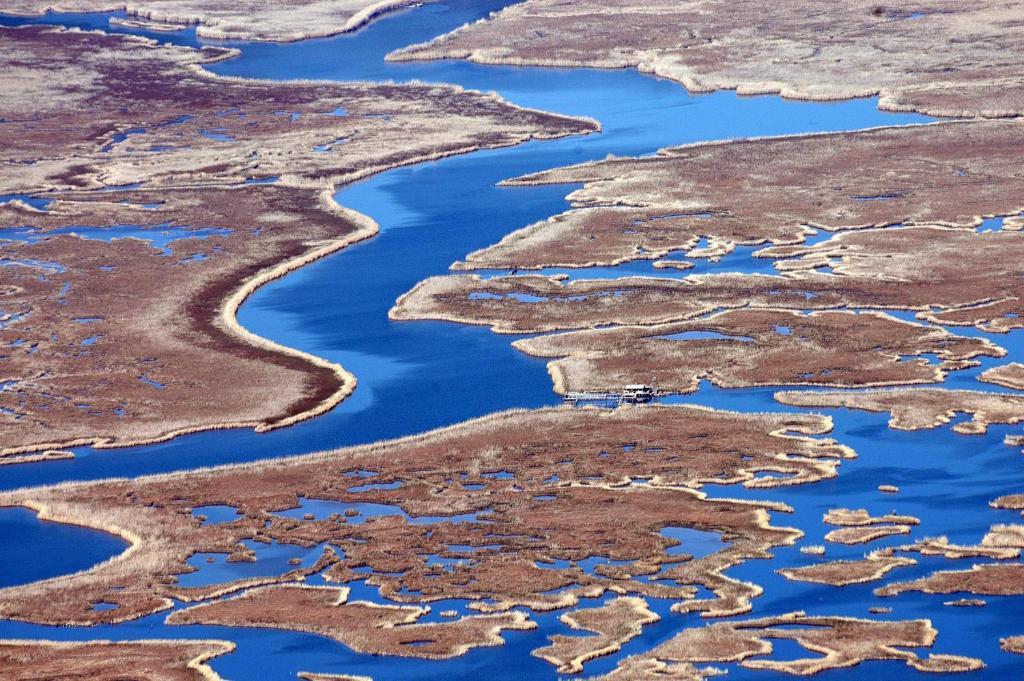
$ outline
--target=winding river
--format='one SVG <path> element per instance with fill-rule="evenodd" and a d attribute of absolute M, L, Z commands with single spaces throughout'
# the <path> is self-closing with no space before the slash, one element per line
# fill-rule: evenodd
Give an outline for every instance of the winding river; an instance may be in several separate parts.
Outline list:
<path fill-rule="evenodd" d="M 203 432 L 156 445 L 116 450 L 76 449 L 74 460 L 4 467 L 0 488 L 146 474 L 295 454 L 411 434 L 507 408 L 557 404 L 543 360 L 524 356 L 509 345 L 517 337 L 495 335 L 487 329 L 435 322 L 391 322 L 386 315 L 394 300 L 426 277 L 445 272 L 450 263 L 520 227 L 565 210 L 569 186 L 498 188 L 497 181 L 529 172 L 614 155 L 647 155 L 663 147 L 698 141 L 925 123 L 925 116 L 880 113 L 873 99 L 824 104 L 738 96 L 731 92 L 692 96 L 677 84 L 626 70 L 519 68 L 474 65 L 462 62 L 386 63 L 383 56 L 396 48 L 429 39 L 510 3 L 503 1 L 450 0 L 391 15 L 352 35 L 287 44 L 240 43 L 241 57 L 211 67 L 220 74 L 279 79 L 435 81 L 497 92 L 515 104 L 599 119 L 602 133 L 483 152 L 392 170 L 339 190 L 337 201 L 377 219 L 381 235 L 302 269 L 257 291 L 240 310 L 240 322 L 255 333 L 342 364 L 360 379 L 356 393 L 327 415 L 264 435 L 245 430 Z M 889 430 L 886 415 L 834 410 L 837 439 L 861 455 L 841 465 L 839 478 L 810 485 L 762 491 L 707 487 L 712 496 L 774 499 L 791 504 L 793 515 L 774 514 L 774 524 L 797 526 L 808 535 L 799 545 L 822 544 L 821 514 L 837 505 L 918 516 L 923 521 L 910 538 L 945 535 L 953 542 L 976 543 L 992 523 L 1014 522 L 1014 514 L 987 506 L 997 496 L 1021 491 L 1022 457 L 1001 443 L 1009 429 L 993 425 L 986 436 L 955 436 L 948 427 L 912 433 Z M 554 679 L 554 667 L 530 655 L 551 633 L 568 631 L 555 614 L 540 615 L 538 631 L 506 633 L 504 647 L 478 650 L 446 663 L 363 656 L 320 637 L 279 631 L 163 625 L 164 613 L 116 626 L 68 630 L 0 621 L 0 637 L 65 639 L 226 638 L 239 643 L 238 652 L 212 661 L 212 667 L 227 679 L 293 680 L 298 671 L 371 675 L 377 681 L 436 678 Z M 975 677 L 999 679 L 1012 675 L 1014 661 L 998 650 L 998 638 L 1015 633 L 1022 606 L 1010 598 L 988 598 L 987 608 L 944 608 L 944 597 L 909 594 L 882 600 L 871 595 L 878 583 L 838 588 L 786 581 L 774 570 L 812 562 L 789 546 L 767 561 L 750 561 L 728 574 L 766 587 L 750 617 L 802 609 L 814 614 L 865 616 L 869 606 L 892 606 L 894 618 L 929 617 L 941 633 L 933 651 L 979 656 L 990 666 Z M 45 525 L 1 512 L 0 537 L 16 549 L 3 556 L 21 564 L 18 582 L 54 575 L 48 563 L 24 560 L 51 542 L 75 557 L 59 564 L 63 571 L 83 568 L 120 549 L 116 539 L 88 554 L 78 551 L 96 536 L 73 528 L 58 537 Z M 587 676 L 610 670 L 623 656 L 648 649 L 683 627 L 701 624 L 698 616 L 671 614 L 665 601 L 651 604 L 664 617 L 617 654 L 586 664 Z M 793 411 L 773 401 L 771 389 L 719 390 L 705 383 L 696 394 L 670 400 L 745 411 Z M 983 369 L 1024 357 L 1024 330 L 990 338 L 1010 351 L 1010 357 L 949 377 L 956 387 L 996 390 L 973 379 Z M 900 664 L 870 663 L 828 678 L 909 678 L 920 674 Z M 763 270 L 765 262 L 750 258 L 751 249 L 739 249 L 719 263 L 699 268 L 741 272 Z M 893 574 L 899 580 L 976 563 L 921 557 L 918 565 Z M 108 15 L 49 15 L 43 22 L 106 28 Z M 791 678 L 727 665 L 732 679 Z M 599 274 L 652 273 L 649 262 L 604 269 Z M 831 546 L 830 558 L 860 558 L 864 548 Z M 194 31 L 154 36 L 183 44 L 196 44 Z M 805 653 L 780 641 L 776 657 L 787 659 Z M 881 482 L 898 485 L 904 492 L 889 497 L 876 490 Z M 907 536 L 873 542 L 871 548 L 907 543 Z M 368 589 L 358 597 L 380 599 Z"/>

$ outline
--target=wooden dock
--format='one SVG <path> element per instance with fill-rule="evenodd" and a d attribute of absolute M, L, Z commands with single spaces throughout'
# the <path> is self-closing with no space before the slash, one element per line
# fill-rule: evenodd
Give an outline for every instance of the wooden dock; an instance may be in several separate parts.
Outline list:
<path fill-rule="evenodd" d="M 563 398 L 565 402 L 575 405 L 581 402 L 610 402 L 621 403 L 622 397 L 622 393 L 598 392 L 586 392 L 572 391 L 565 394 Z"/>
<path fill-rule="evenodd" d="M 659 394 L 655 387 L 637 384 L 626 386 L 621 391 L 611 392 L 583 391 L 571 391 L 566 393 L 563 398 L 564 402 L 575 406 L 581 403 L 607 404 L 617 406 L 624 404 L 643 404 L 655 401 Z"/>

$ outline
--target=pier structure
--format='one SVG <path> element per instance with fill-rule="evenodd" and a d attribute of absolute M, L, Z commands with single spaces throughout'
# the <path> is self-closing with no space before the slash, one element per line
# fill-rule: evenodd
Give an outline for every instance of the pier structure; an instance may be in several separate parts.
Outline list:
<path fill-rule="evenodd" d="M 564 402 L 576 406 L 581 403 L 602 404 L 617 406 L 624 404 L 645 404 L 655 401 L 660 395 L 656 387 L 644 384 L 632 384 L 624 386 L 621 390 L 604 392 L 596 391 L 571 391 L 566 393 L 563 398 Z"/>

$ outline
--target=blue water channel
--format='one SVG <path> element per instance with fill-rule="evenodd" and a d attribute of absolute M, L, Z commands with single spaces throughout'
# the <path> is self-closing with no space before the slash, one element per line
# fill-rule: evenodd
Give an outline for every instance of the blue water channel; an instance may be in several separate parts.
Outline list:
<path fill-rule="evenodd" d="M 298 271 L 259 290 L 241 309 L 240 321 L 255 333 L 343 364 L 359 378 L 356 394 L 325 416 L 264 435 L 245 430 L 198 433 L 156 445 L 120 450 L 75 449 L 75 460 L 4 467 L 0 488 L 161 472 L 295 454 L 416 433 L 510 407 L 535 407 L 558 403 L 542 360 L 519 353 L 509 345 L 516 336 L 499 336 L 486 329 L 434 322 L 390 322 L 386 316 L 395 299 L 426 277 L 444 273 L 453 262 L 518 228 L 566 210 L 569 186 L 502 188 L 495 184 L 509 177 L 607 156 L 652 154 L 659 148 L 696 141 L 923 123 L 925 117 L 879 113 L 874 98 L 829 104 L 788 101 L 775 97 L 741 98 L 730 92 L 692 96 L 677 84 L 625 70 L 518 68 L 473 65 L 463 62 L 385 63 L 383 57 L 394 49 L 432 38 L 508 3 L 450 0 L 395 14 L 351 35 L 286 44 L 238 43 L 242 57 L 210 67 L 219 74 L 278 79 L 423 80 L 496 91 L 513 103 L 600 120 L 602 133 L 483 152 L 392 170 L 339 190 L 337 201 L 377 219 L 382 234 Z M 860 458 L 842 463 L 839 478 L 811 485 L 754 491 L 739 487 L 708 487 L 711 496 L 782 500 L 794 507 L 794 514 L 773 514 L 775 524 L 799 526 L 808 536 L 795 547 L 779 549 L 773 561 L 753 561 L 730 571 L 730 575 L 766 586 L 766 593 L 755 601 L 753 616 L 803 609 L 813 613 L 867 616 L 868 606 L 892 605 L 894 618 L 929 617 L 941 632 L 935 651 L 981 656 L 991 666 L 976 678 L 1006 678 L 1020 663 L 998 650 L 998 637 L 1013 634 L 1022 609 L 1011 599 L 991 598 L 986 608 L 949 608 L 940 603 L 957 597 L 913 595 L 877 600 L 870 591 L 881 582 L 839 589 L 786 581 L 773 570 L 822 560 L 799 552 L 799 546 L 822 543 L 821 514 L 837 505 L 919 516 L 923 523 L 910 535 L 853 547 L 829 546 L 826 558 L 856 558 L 872 548 L 942 534 L 964 544 L 978 541 L 992 522 L 1014 523 L 1016 515 L 987 506 L 995 496 L 1020 491 L 1022 457 L 1000 441 L 1010 429 L 994 426 L 986 436 L 955 436 L 948 427 L 906 434 L 886 428 L 887 415 L 834 410 L 836 439 L 857 449 Z M 564 631 L 555 614 L 536 615 L 540 630 L 505 633 L 505 647 L 477 650 L 447 663 L 363 656 L 317 636 L 277 631 L 213 627 L 166 627 L 163 614 L 119 625 L 78 630 L 0 622 L 0 636 L 55 638 L 228 638 L 239 644 L 237 653 L 213 661 L 213 667 L 227 679 L 294 679 L 298 670 L 369 675 L 378 680 L 438 678 L 548 679 L 556 677 L 553 666 L 529 655 L 554 631 Z M 701 262 L 689 273 L 654 269 L 645 261 L 604 272 L 566 271 L 575 277 L 631 274 L 682 277 L 697 271 L 770 272 L 771 262 L 750 257 L 755 249 L 741 248 L 716 263 Z M 609 671 L 623 655 L 645 651 L 684 627 L 704 624 L 698 616 L 671 614 L 669 601 L 650 604 L 664 618 L 616 655 L 587 663 L 586 675 Z M 794 411 L 773 401 L 771 389 L 721 391 L 705 383 L 697 393 L 670 400 L 747 411 Z M 70 527 L 71 537 L 45 539 L 76 557 L 56 572 L 33 574 L 30 566 L 20 579 L 38 578 L 87 566 L 120 549 L 109 544 L 98 555 L 75 553 L 95 536 Z M 829 678 L 908 678 L 918 673 L 898 663 L 873 663 L 833 673 Z M 2 528 L 6 543 L 32 555 L 43 536 L 35 521 Z M 193 583 L 232 573 L 222 555 L 194 557 Z M 889 579 L 912 578 L 939 567 L 964 568 L 972 562 L 920 559 L 920 566 L 896 571 Z M 101 27 L 110 15 L 47 15 L 45 22 Z M 985 359 L 982 367 L 957 377 L 957 387 L 998 390 L 974 379 L 980 369 L 1009 361 Z M 317 554 L 274 547 L 267 560 L 278 564 L 286 555 L 311 565 Z M 732 678 L 773 679 L 791 677 L 726 665 Z M 1022 332 L 992 338 L 1020 359 Z M 194 30 L 153 35 L 158 40 L 194 45 Z M 232 509 L 208 509 L 209 522 L 230 522 Z M 887 496 L 876 489 L 881 482 L 899 485 L 901 494 Z M 295 513 L 320 512 L 313 499 Z M 358 597 L 381 599 L 367 586 Z M 464 611 L 465 602 L 436 607 Z M 342 145 L 322 153 L 345 153 Z M 715 538 L 695 540 L 713 547 Z"/>

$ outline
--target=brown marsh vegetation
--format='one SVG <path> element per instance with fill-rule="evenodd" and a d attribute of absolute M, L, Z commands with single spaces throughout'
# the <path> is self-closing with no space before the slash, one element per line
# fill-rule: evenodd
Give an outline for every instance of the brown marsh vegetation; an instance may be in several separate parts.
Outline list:
<path fill-rule="evenodd" d="M 19 172 L 0 174 L 0 193 L 35 192 L 58 198 L 43 212 L 17 200 L 0 206 L 0 227 L 31 227 L 40 233 L 77 226 L 139 225 L 142 230 L 170 225 L 187 230 L 214 227 L 231 231 L 203 240 L 186 238 L 174 243 L 169 257 L 136 238 L 104 242 L 57 234 L 33 243 L 3 241 L 0 259 L 21 265 L 5 268 L 0 304 L 13 317 L 3 320 L 0 336 L 12 348 L 1 380 L 12 382 L 0 397 L 0 454 L 15 454 L 87 442 L 110 446 L 152 441 L 192 430 L 230 426 L 277 427 L 327 411 L 352 390 L 356 380 L 340 366 L 258 337 L 236 324 L 234 311 L 257 286 L 377 232 L 373 221 L 338 206 L 331 197 L 333 186 L 399 165 L 485 148 L 594 130 L 593 123 L 513 107 L 496 97 L 445 86 L 273 82 L 215 77 L 201 67 L 234 54 L 227 49 L 162 46 L 146 39 L 47 27 L 0 28 L 0 65 L 10 86 L 0 104 L 0 158 Z M 88 191 L 142 182 L 138 191 Z M 332 153 L 316 153 L 314 146 L 344 139 Z M 278 180 L 273 184 L 244 184 L 250 178 Z"/>
<path fill-rule="evenodd" d="M 509 187 L 581 182 L 583 186 L 568 195 L 571 210 L 513 232 L 494 245 L 469 254 L 455 269 L 607 265 L 647 258 L 659 265 L 670 252 L 682 250 L 687 257 L 719 259 L 739 245 L 790 244 L 803 241 L 813 228 L 836 231 L 896 225 L 934 224 L 971 229 L 989 215 L 1014 215 L 1024 207 L 1020 198 L 1024 183 L 1015 161 L 1024 150 L 1020 122 L 972 122 L 874 129 L 864 131 L 704 143 L 666 149 L 651 157 L 609 159 L 546 171 L 506 181 Z M 701 238 L 708 239 L 708 247 L 697 248 Z"/>
<path fill-rule="evenodd" d="M 870 660 L 898 660 L 919 671 L 932 672 L 960 672 L 976 670 L 984 666 L 980 660 L 956 655 L 934 654 L 922 657 L 908 648 L 924 648 L 932 646 L 938 633 L 928 620 L 877 621 L 840 617 L 816 617 L 797 612 L 784 615 L 746 621 L 716 623 L 700 628 L 687 629 L 650 651 L 625 659 L 616 670 L 602 677 L 601 681 L 630 681 L 643 678 L 665 678 L 698 681 L 717 675 L 714 670 L 700 669 L 695 665 L 718 662 L 738 662 L 743 668 L 774 671 L 804 676 L 852 666 Z M 807 650 L 808 657 L 784 661 L 765 658 L 773 652 L 772 640 L 792 640 Z"/>
<path fill-rule="evenodd" d="M 505 614 L 516 605 L 541 610 L 564 608 L 606 592 L 672 599 L 678 611 L 722 615 L 746 612 L 761 588 L 726 576 L 723 571 L 745 560 L 767 557 L 772 547 L 794 543 L 800 532 L 769 524 L 769 512 L 787 510 L 783 505 L 706 499 L 700 489 L 705 482 L 745 482 L 755 487 L 794 482 L 757 474 L 766 471 L 809 482 L 834 475 L 837 462 L 853 453 L 834 441 L 818 437 L 831 427 L 828 419 L 814 415 L 740 414 L 689 407 L 653 407 L 612 411 L 559 409 L 509 412 L 403 440 L 281 460 L 129 480 L 65 485 L 6 493 L 0 503 L 33 507 L 46 519 L 104 529 L 127 538 L 132 546 L 123 554 L 84 572 L 0 591 L 0 616 L 55 625 L 124 621 L 169 608 L 173 599 L 193 604 L 261 585 L 299 583 L 313 573 L 339 585 L 362 578 L 397 604 L 421 605 L 447 598 L 469 599 L 481 613 Z M 189 587 L 178 584 L 177 575 L 194 570 L 185 561 L 196 553 L 224 553 L 234 562 L 257 558 L 244 540 L 324 548 L 317 564 L 278 575 Z M 707 555 L 688 554 L 688 545 L 661 533 L 665 528 L 684 528 L 721 534 L 721 548 Z M 251 610 L 245 597 L 174 615 L 174 621 L 193 621 L 203 613 L 230 612 L 234 622 Z M 204 524 L 192 509 L 219 504 L 237 508 L 236 520 Z M 283 512 L 301 505 L 303 499 L 337 501 L 337 511 L 327 517 Z M 326 592 L 266 591 L 259 598 L 325 597 Z M 397 510 L 388 515 L 362 515 L 360 503 L 387 505 Z M 431 555 L 460 560 L 449 572 L 430 562 Z M 582 569 L 580 560 L 600 557 L 594 569 Z M 697 598 L 697 585 L 710 589 L 714 598 Z M 98 601 L 118 606 L 112 610 L 93 609 Z M 311 609 L 282 607 L 282 615 Z M 315 627 L 314 618 L 291 626 Z"/>
<path fill-rule="evenodd" d="M 38 15 L 47 11 L 68 12 L 101 12 L 126 11 L 127 18 L 113 17 L 112 23 L 158 31 L 176 30 L 195 26 L 197 37 L 209 40 L 256 40 L 293 41 L 357 30 L 382 14 L 411 6 L 422 0 L 292 0 L 286 3 L 267 3 L 254 0 L 134 0 L 128 3 L 106 0 L 9 0 L 4 7 L 4 12 L 22 15 Z"/>
<path fill-rule="evenodd" d="M 391 59 L 463 58 L 485 63 L 583 66 L 611 68 L 631 67 L 678 81 L 693 93 L 733 88 L 741 94 L 775 94 L 798 99 L 831 100 L 880 95 L 880 106 L 887 110 L 914 111 L 943 116 L 1009 116 L 1024 113 L 1024 32 L 1020 29 L 1018 4 L 996 0 L 964 3 L 953 0 L 934 0 L 884 5 L 872 0 L 856 0 L 836 3 L 825 0 L 784 0 L 767 4 L 753 0 L 600 0 L 567 3 L 560 0 L 529 0 L 506 8 L 488 20 L 474 23 L 427 43 L 397 51 Z"/>
<path fill-rule="evenodd" d="M 220 677 L 205 663 L 212 658 L 231 652 L 235 647 L 233 643 L 212 640 L 198 641 L 176 640 L 62 642 L 31 640 L 2 640 L 0 644 L 0 676 L 7 681 L 24 681 L 88 679 L 103 681 L 129 678 L 133 681 L 220 681 Z"/>

